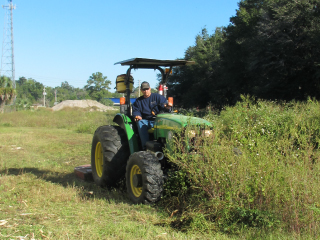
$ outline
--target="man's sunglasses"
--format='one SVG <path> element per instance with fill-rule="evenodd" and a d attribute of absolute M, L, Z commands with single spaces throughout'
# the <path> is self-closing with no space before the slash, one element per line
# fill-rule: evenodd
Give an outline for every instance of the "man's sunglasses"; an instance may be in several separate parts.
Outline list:
<path fill-rule="evenodd" d="M 141 90 L 144 91 L 149 90 L 149 88 L 148 88 L 144 89 Z"/>

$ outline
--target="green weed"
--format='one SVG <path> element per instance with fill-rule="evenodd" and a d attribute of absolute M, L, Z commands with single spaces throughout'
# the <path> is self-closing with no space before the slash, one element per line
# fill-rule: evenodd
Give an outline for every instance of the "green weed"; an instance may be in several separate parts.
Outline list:
<path fill-rule="evenodd" d="M 195 213 L 201 214 L 216 227 L 211 228 L 224 232 L 240 234 L 245 229 L 264 229 L 267 233 L 281 229 L 298 234 L 304 234 L 316 237 L 320 227 L 319 223 L 320 217 L 318 209 L 320 198 L 319 189 L 320 169 L 319 132 L 320 124 L 319 103 L 313 100 L 303 103 L 298 102 L 282 103 L 269 102 L 256 100 L 250 97 L 243 97 L 243 101 L 238 103 L 235 107 L 228 107 L 219 114 L 208 113 L 206 118 L 214 124 L 214 134 L 208 138 L 201 137 L 194 143 L 193 154 L 185 150 L 181 136 L 176 138 L 172 145 L 172 153 L 166 153 L 170 160 L 178 169 L 166 186 L 166 195 L 162 203 L 166 206 L 170 205 L 170 211 L 179 210 L 178 218 L 193 219 Z M 189 187 L 184 191 L 184 185 Z"/>
<path fill-rule="evenodd" d="M 1 126 L 6 127 L 12 127 L 12 124 L 10 123 L 5 122 L 1 124 L 3 125 Z"/>

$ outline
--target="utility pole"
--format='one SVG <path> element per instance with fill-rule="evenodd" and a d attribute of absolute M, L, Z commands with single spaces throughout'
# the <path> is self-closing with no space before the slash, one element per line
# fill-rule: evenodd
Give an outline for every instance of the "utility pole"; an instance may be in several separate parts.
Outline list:
<path fill-rule="evenodd" d="M 57 102 L 57 90 L 55 90 L 55 102 Z"/>
<path fill-rule="evenodd" d="M 46 94 L 45 88 L 44 86 L 43 93 L 44 98 L 43 103 L 44 108 L 45 106 L 45 97 L 47 93 Z"/>
<path fill-rule="evenodd" d="M 140 98 L 140 86 L 141 88 L 140 84 L 140 80 L 138 80 L 139 92 L 138 98 L 139 96 Z"/>
<path fill-rule="evenodd" d="M 14 51 L 14 47 L 13 26 L 13 10 L 16 9 L 16 6 L 12 4 L 12 0 L 8 0 L 9 5 L 4 6 L 6 5 L 1 6 L 6 10 L 5 14 L 4 27 L 3 35 L 2 52 L 1 67 L 0 72 L 0 76 L 5 75 L 10 76 L 10 74 L 14 90 L 16 88 L 15 81 L 15 72 Z"/>

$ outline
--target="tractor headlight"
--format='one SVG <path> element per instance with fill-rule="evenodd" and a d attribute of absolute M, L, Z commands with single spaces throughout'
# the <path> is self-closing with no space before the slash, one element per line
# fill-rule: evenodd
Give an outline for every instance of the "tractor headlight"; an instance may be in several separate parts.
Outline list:
<path fill-rule="evenodd" d="M 213 133 L 213 131 L 211 130 L 204 130 L 203 136 L 204 135 L 206 137 L 210 137 Z"/>
<path fill-rule="evenodd" d="M 188 138 L 192 138 L 196 137 L 196 131 L 194 130 L 189 130 L 187 133 Z"/>

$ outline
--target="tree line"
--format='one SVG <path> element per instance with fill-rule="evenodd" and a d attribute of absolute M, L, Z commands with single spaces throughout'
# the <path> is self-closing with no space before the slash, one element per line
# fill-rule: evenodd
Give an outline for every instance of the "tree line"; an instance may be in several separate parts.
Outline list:
<path fill-rule="evenodd" d="M 27 109 L 34 105 L 43 105 L 44 101 L 43 102 L 44 97 L 43 93 L 45 92 L 45 103 L 46 107 L 51 107 L 60 102 L 66 100 L 81 100 L 88 99 L 95 100 L 105 105 L 109 106 L 113 106 L 113 102 L 107 98 L 118 98 L 123 96 L 123 93 L 110 92 L 111 81 L 99 71 L 91 75 L 87 81 L 87 84 L 82 88 L 76 88 L 72 86 L 66 81 L 62 82 L 60 87 L 47 87 L 31 78 L 20 77 L 19 80 L 15 81 L 16 85 L 16 90 L 12 86 L 12 82 L 10 78 L 3 76 L 0 77 L 0 111 L 5 104 L 10 105 L 14 104 L 17 110 Z M 138 88 L 134 88 L 131 97 L 137 97 L 139 96 Z M 152 91 L 155 92 L 154 88 Z"/>
<path fill-rule="evenodd" d="M 76 88 L 72 86 L 66 81 L 62 82 L 60 87 L 46 87 L 41 83 L 31 78 L 20 77 L 19 80 L 15 81 L 16 85 L 16 89 L 13 89 L 11 79 L 2 75 L 0 78 L 0 110 L 5 104 L 9 105 L 14 103 L 17 110 L 29 108 L 33 105 L 43 105 L 44 101 L 43 102 L 44 97 L 43 93 L 45 92 L 45 103 L 46 107 L 51 107 L 60 102 L 66 100 L 80 100 L 89 99 L 96 100 L 106 105 L 113 105 L 113 102 L 106 98 L 121 97 L 123 94 L 109 92 L 111 81 L 99 71 L 91 75 L 88 80 L 86 85 L 82 88 Z M 13 101 L 14 97 L 16 101 Z"/>
<path fill-rule="evenodd" d="M 263 1 L 253 0 L 241 0 L 236 15 L 230 18 L 230 24 L 226 27 L 217 28 L 211 36 L 205 28 L 196 37 L 194 46 L 189 46 L 185 53 L 184 59 L 196 61 L 195 65 L 175 69 L 168 83 L 169 94 L 175 96 L 175 102 L 186 107 L 204 107 L 210 104 L 217 107 L 234 104 L 239 100 L 241 95 L 250 95 L 260 99 L 289 101 L 294 100 L 304 100 L 310 97 L 320 99 L 320 4 L 320 0 L 302 0 L 298 1 L 288 0 L 267 0 Z"/>
<path fill-rule="evenodd" d="M 3 111 L 4 105 L 13 105 L 18 110 L 28 109 L 34 105 L 44 105 L 44 90 L 46 94 L 45 101 L 46 107 L 51 107 L 60 102 L 66 100 L 83 100 L 88 99 L 95 100 L 107 106 L 113 106 L 113 102 L 107 98 L 118 98 L 123 96 L 123 93 L 110 92 L 111 81 L 99 71 L 91 75 L 87 81 L 87 84 L 82 88 L 75 88 L 66 81 L 62 82 L 60 87 L 48 87 L 37 81 L 35 79 L 22 77 L 15 81 L 16 87 L 14 90 L 11 79 L 5 76 L 0 76 L 0 111 Z M 131 97 L 138 98 L 139 94 L 138 88 L 134 88 Z M 152 88 L 152 92 L 156 92 L 156 90 Z"/>

